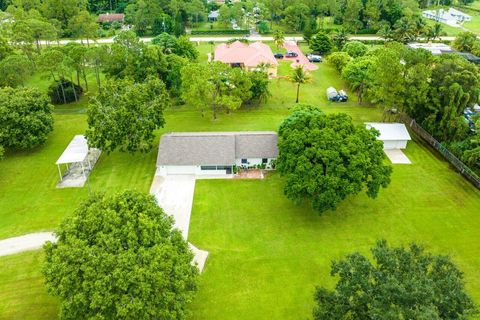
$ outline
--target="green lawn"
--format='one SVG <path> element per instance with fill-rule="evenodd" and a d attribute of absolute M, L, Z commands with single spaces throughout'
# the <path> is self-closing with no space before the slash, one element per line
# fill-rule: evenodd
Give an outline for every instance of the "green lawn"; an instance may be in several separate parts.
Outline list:
<path fill-rule="evenodd" d="M 392 185 L 375 200 L 368 199 L 363 195 L 346 200 L 335 213 L 328 213 L 320 217 L 306 206 L 296 207 L 282 195 L 282 179 L 275 174 L 262 181 L 201 181 L 197 183 L 191 228 L 191 240 L 195 245 L 212 252 L 201 280 L 199 294 L 192 308 L 194 319 L 296 319 L 308 317 L 312 306 L 311 295 L 315 284 L 333 284 L 328 275 L 329 261 L 353 250 L 365 251 L 379 236 L 398 244 L 417 239 L 434 251 L 450 253 L 466 274 L 470 292 L 480 302 L 480 280 L 475 277 L 480 264 L 480 248 L 475 237 L 479 232 L 480 194 L 443 162 L 423 147 L 411 143 L 407 153 L 414 162 L 413 166 L 396 166 Z M 81 200 L 88 196 L 88 189 L 55 189 L 58 178 L 55 162 L 74 135 L 83 133 L 86 127 L 86 117 L 83 113 L 87 100 L 85 96 L 80 103 L 56 108 L 55 129 L 44 146 L 28 153 L 9 153 L 0 165 L 0 239 L 39 230 L 53 230 L 65 215 L 71 213 Z M 166 112 L 167 126 L 157 133 L 156 144 L 160 133 L 171 131 L 276 130 L 295 100 L 295 86 L 282 78 L 271 81 L 272 98 L 262 107 L 247 107 L 229 114 L 222 114 L 216 121 L 187 106 L 177 107 Z M 0 319 L 49 319 L 57 317 L 56 301 L 46 294 L 40 274 L 42 255 L 41 251 L 0 258 Z M 147 153 L 130 155 L 116 152 L 102 155 L 89 180 L 94 192 L 115 192 L 130 188 L 148 192 L 154 172 L 157 147 Z M 330 65 L 324 63 L 312 74 L 313 82 L 301 87 L 301 102 L 320 105 L 325 112 L 346 112 L 358 123 L 381 120 L 381 107 L 357 106 L 354 94 L 347 104 L 328 103 L 324 94 L 327 87 L 347 88 Z M 291 72 L 290 62 L 281 62 L 278 73 L 283 76 Z M 44 91 L 47 87 L 37 74 L 26 85 L 39 85 Z M 198 47 L 205 55 L 209 48 L 208 44 Z"/>
<path fill-rule="evenodd" d="M 465 273 L 468 291 L 480 302 L 480 279 L 477 274 L 480 267 L 480 244 L 477 239 L 480 232 L 480 193 L 423 146 L 411 142 L 406 152 L 414 164 L 395 166 L 391 185 L 373 201 L 363 194 L 349 198 L 341 204 L 336 212 L 329 212 L 321 216 L 313 212 L 307 204 L 296 206 L 284 197 L 282 190 L 283 180 L 275 173 L 263 181 L 209 180 L 197 181 L 189 240 L 198 247 L 209 251 L 210 255 L 202 276 L 198 295 L 192 308 L 194 315 L 191 319 L 308 319 L 313 307 L 313 294 L 315 285 L 332 286 L 335 280 L 329 276 L 330 262 L 354 251 L 367 252 L 377 239 L 384 238 L 396 245 L 416 241 L 425 245 L 432 252 L 449 254 Z"/>

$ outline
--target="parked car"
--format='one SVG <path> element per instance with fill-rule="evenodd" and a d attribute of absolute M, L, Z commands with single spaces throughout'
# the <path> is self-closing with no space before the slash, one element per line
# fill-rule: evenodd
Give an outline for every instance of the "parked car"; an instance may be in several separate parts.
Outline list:
<path fill-rule="evenodd" d="M 320 55 L 308 54 L 306 55 L 308 56 L 306 56 L 310 62 L 322 62 L 322 57 Z"/>
<path fill-rule="evenodd" d="M 285 57 L 298 57 L 298 54 L 296 52 L 288 51 L 287 51 L 285 55 Z"/>
<path fill-rule="evenodd" d="M 344 90 L 340 90 L 338 91 L 333 87 L 329 87 L 326 92 L 327 92 L 327 97 L 329 101 L 336 102 L 344 102 L 348 101 L 348 96 Z"/>
<path fill-rule="evenodd" d="M 275 52 L 274 57 L 278 59 L 283 59 L 284 57 L 285 56 L 281 53 L 276 53 Z"/>

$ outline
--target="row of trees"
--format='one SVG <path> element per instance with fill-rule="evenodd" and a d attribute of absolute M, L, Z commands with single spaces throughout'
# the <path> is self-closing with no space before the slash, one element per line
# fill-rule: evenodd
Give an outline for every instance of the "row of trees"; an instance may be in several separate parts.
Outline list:
<path fill-rule="evenodd" d="M 401 112 L 405 112 L 413 118 L 440 141 L 450 148 L 466 163 L 474 169 L 479 169 L 479 135 L 471 131 L 463 114 L 464 110 L 478 101 L 480 80 L 477 66 L 469 62 L 462 57 L 454 54 L 435 57 L 428 51 L 410 49 L 399 43 L 389 43 L 384 47 L 366 52 L 363 44 L 351 43 L 344 48 L 344 52 L 332 53 L 328 59 L 337 69 L 350 86 L 357 94 L 359 103 L 366 102 L 384 105 L 386 115 Z"/>

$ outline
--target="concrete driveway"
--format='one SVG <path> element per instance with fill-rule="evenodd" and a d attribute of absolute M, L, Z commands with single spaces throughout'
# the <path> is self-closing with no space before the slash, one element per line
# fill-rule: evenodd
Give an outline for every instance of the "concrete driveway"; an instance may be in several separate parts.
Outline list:
<path fill-rule="evenodd" d="M 184 238 L 188 239 L 188 233 L 192 206 L 195 184 L 195 177 L 192 175 L 169 175 L 164 177 L 160 176 L 155 176 L 154 180 L 151 187 L 150 193 L 155 196 L 160 207 L 162 207 L 166 213 L 172 216 L 175 220 L 175 227 L 181 231 Z"/>
<path fill-rule="evenodd" d="M 167 214 L 172 215 L 175 221 L 175 225 L 182 233 L 183 237 L 187 240 L 195 186 L 195 175 L 169 175 L 165 176 L 155 175 L 154 179 L 151 186 L 150 193 L 154 195 L 160 207 L 162 207 Z M 208 255 L 207 251 L 201 250 L 189 243 L 189 246 L 194 255 L 194 261 L 197 265 L 200 272 L 202 272 Z"/>

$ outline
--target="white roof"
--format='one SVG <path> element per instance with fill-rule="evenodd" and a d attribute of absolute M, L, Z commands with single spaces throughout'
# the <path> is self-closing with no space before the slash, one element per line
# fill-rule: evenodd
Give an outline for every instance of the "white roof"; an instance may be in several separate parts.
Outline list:
<path fill-rule="evenodd" d="M 374 128 L 380 132 L 378 139 L 383 141 L 400 140 L 411 140 L 411 138 L 406 127 L 403 123 L 365 123 L 367 129 Z"/>
<path fill-rule="evenodd" d="M 56 164 L 63 164 L 80 162 L 84 161 L 88 154 L 88 146 L 86 138 L 82 135 L 76 135 L 71 141 L 58 160 L 57 160 Z"/>

